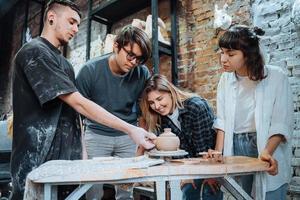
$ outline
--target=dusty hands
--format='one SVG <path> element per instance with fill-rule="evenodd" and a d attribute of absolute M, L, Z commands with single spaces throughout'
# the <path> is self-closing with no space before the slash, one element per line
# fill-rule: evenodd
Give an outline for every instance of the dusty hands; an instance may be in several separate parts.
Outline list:
<path fill-rule="evenodd" d="M 259 158 L 263 161 L 265 161 L 269 163 L 270 165 L 268 169 L 267 168 L 267 172 L 271 175 L 273 175 L 273 176 L 278 174 L 278 165 L 277 160 L 274 159 L 269 152 L 266 149 L 262 151 Z"/>
<path fill-rule="evenodd" d="M 133 127 L 128 134 L 137 145 L 141 145 L 142 146 L 146 149 L 150 149 L 154 147 L 155 146 L 153 142 L 156 138 L 156 135 L 152 133 L 146 131 L 142 128 L 137 127 Z"/>

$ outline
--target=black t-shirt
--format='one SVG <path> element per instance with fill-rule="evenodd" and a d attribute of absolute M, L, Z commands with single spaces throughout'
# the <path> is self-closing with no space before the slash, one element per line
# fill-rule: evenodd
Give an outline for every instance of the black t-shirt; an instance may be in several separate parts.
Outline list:
<path fill-rule="evenodd" d="M 11 165 L 11 170 L 14 189 L 19 188 L 21 192 L 24 188 L 26 175 L 33 169 L 48 160 L 59 159 L 79 159 L 81 154 L 80 130 L 77 124 L 77 115 L 74 109 L 66 104 L 57 97 L 60 95 L 70 93 L 77 91 L 75 84 L 75 77 L 73 69 L 71 65 L 60 53 L 60 51 L 44 38 L 39 37 L 24 45 L 17 54 L 14 61 L 13 94 L 13 109 L 14 115 L 13 128 L 14 132 Z"/>

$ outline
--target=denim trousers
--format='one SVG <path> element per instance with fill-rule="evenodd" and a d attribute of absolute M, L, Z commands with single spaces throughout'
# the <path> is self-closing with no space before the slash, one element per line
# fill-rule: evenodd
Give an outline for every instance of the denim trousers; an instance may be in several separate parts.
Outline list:
<path fill-rule="evenodd" d="M 280 187 L 277 189 L 273 191 L 270 191 L 266 193 L 266 200 L 286 200 L 287 196 L 288 184 L 286 183 L 284 184 Z"/>
<path fill-rule="evenodd" d="M 249 133 L 235 133 L 233 139 L 234 156 L 247 156 L 256 158 L 258 157 L 257 142 L 257 136 L 256 132 L 253 132 Z M 247 194 L 251 196 L 252 186 L 253 183 L 254 175 L 247 175 L 243 176 L 237 176 L 236 179 L 237 181 L 245 191 Z"/>
<path fill-rule="evenodd" d="M 196 190 L 189 182 L 189 184 L 185 184 L 182 189 L 183 194 L 182 195 L 182 200 L 222 200 L 223 198 L 223 194 L 221 190 L 218 190 L 216 194 L 214 194 L 214 193 L 208 184 L 203 185 L 203 191 L 201 191 L 202 181 L 203 183 L 204 179 L 195 179 L 194 181 L 196 186 Z"/>
<path fill-rule="evenodd" d="M 242 133 L 234 134 L 233 144 L 234 146 L 234 155 L 254 157 L 256 158 L 258 157 L 257 142 L 257 134 L 252 132 L 253 133 Z M 282 186 L 277 189 L 273 191 L 270 191 L 266 193 L 266 200 L 285 200 L 286 198 L 287 191 L 288 187 L 288 184 L 283 184 Z M 254 176 L 255 175 L 248 175 L 244 176 L 236 177 L 238 182 L 247 193 L 251 196 L 252 187 Z"/>

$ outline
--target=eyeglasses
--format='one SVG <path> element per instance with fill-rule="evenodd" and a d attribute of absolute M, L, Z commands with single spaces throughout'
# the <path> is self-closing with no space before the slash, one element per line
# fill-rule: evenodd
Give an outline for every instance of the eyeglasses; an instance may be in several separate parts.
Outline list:
<path fill-rule="evenodd" d="M 143 56 L 136 56 L 134 53 L 127 50 L 123 47 L 122 48 L 127 54 L 126 56 L 127 60 L 131 61 L 136 60 L 134 61 L 138 64 L 141 64 L 145 62 L 145 60 Z"/>

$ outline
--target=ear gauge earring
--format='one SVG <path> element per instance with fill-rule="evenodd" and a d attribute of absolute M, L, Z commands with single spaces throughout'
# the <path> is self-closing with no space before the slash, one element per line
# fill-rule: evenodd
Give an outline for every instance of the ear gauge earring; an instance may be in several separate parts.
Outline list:
<path fill-rule="evenodd" d="M 49 24 L 52 25 L 53 25 L 53 20 L 49 20 Z"/>

